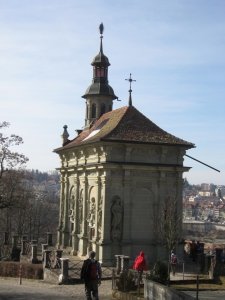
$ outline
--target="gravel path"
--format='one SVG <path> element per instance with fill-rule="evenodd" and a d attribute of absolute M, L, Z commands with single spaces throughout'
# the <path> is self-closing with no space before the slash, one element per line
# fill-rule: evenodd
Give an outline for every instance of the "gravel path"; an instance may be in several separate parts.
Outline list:
<path fill-rule="evenodd" d="M 86 300 L 84 292 L 84 284 L 68 285 L 58 285 L 45 282 L 40 280 L 22 279 L 22 285 L 19 285 L 19 278 L 0 277 L 0 300 L 6 300 L 15 299 L 19 300 L 30 299 L 38 300 L 45 299 L 52 300 L 73 299 Z M 115 300 L 111 295 L 111 281 L 103 281 L 99 289 L 99 298 L 102 300 Z"/>

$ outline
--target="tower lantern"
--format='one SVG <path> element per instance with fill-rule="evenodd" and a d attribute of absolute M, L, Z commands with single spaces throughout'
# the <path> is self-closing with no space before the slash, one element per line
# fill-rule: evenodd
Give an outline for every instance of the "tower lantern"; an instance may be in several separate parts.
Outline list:
<path fill-rule="evenodd" d="M 108 58 L 103 52 L 103 45 L 102 41 L 103 37 L 103 33 L 104 27 L 102 22 L 99 27 L 100 33 L 100 48 L 99 52 L 93 59 L 91 64 L 93 67 L 93 76 L 92 83 L 87 89 L 85 93 L 82 97 L 86 99 L 86 110 L 85 125 L 82 130 L 87 130 L 91 128 L 95 122 L 97 120 L 105 113 L 112 110 L 113 100 L 118 99 L 114 92 L 112 88 L 108 83 L 108 68 L 110 65 Z"/>

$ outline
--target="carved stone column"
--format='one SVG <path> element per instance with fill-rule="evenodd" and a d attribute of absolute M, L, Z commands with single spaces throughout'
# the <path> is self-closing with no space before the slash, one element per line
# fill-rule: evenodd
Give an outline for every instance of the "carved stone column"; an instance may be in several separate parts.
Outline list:
<path fill-rule="evenodd" d="M 130 239 L 131 221 L 131 210 L 132 208 L 130 204 L 131 197 L 130 192 L 131 179 L 130 174 L 130 170 L 125 170 L 125 173 L 123 185 L 123 208 L 124 206 L 123 213 L 123 220 L 122 225 L 123 223 L 122 232 L 122 243 L 124 244 L 128 244 L 130 243 Z"/>
<path fill-rule="evenodd" d="M 96 196 L 95 201 L 95 235 L 93 239 L 94 243 L 94 249 L 93 249 L 96 253 L 96 258 L 99 259 L 99 248 L 98 248 L 96 243 L 98 240 L 100 232 L 99 233 L 99 228 L 101 228 L 101 225 L 99 223 L 100 220 L 98 219 L 100 218 L 99 213 L 103 214 L 102 213 L 102 210 L 100 213 L 101 207 L 99 209 L 99 203 L 101 203 L 100 196 L 100 181 L 98 175 L 95 181 Z"/>
<path fill-rule="evenodd" d="M 110 192 L 111 182 L 109 179 L 109 176 L 106 176 L 109 174 L 105 174 L 107 175 L 101 178 L 102 186 L 102 213 L 103 211 L 102 218 L 102 229 L 100 243 L 111 243 L 110 232 L 111 234 L 111 202 L 110 202 L 112 197 Z"/>
<path fill-rule="evenodd" d="M 64 219 L 63 230 L 62 239 L 62 243 L 63 247 L 65 247 L 69 245 L 69 229 L 68 225 L 69 221 L 68 214 L 68 197 L 69 183 L 68 176 L 66 173 L 64 180 L 65 185 L 64 186 Z"/>
<path fill-rule="evenodd" d="M 62 243 L 62 228 L 63 224 L 64 210 L 64 185 L 65 187 L 64 180 L 64 175 L 65 174 L 61 173 L 60 188 L 60 202 L 59 217 L 59 221 L 57 231 L 57 245 L 59 248 Z"/>
<path fill-rule="evenodd" d="M 47 242 L 48 246 L 53 246 L 52 238 L 53 234 L 49 232 L 47 232 Z"/>
<path fill-rule="evenodd" d="M 75 193 L 75 197 L 74 214 L 74 219 L 75 217 L 74 224 L 74 230 L 72 233 L 72 253 L 73 255 L 77 255 L 78 246 L 79 238 L 78 240 L 79 228 L 79 217 L 78 219 L 79 211 L 79 201 L 78 203 L 79 195 L 79 180 L 76 173 L 76 176 L 74 180 Z"/>
<path fill-rule="evenodd" d="M 87 179 L 86 174 L 80 179 L 81 183 L 81 190 L 83 190 L 83 205 L 82 226 L 82 230 L 79 236 L 80 237 L 80 241 L 79 246 L 80 244 L 80 248 L 79 250 L 81 255 L 86 255 L 87 253 L 87 195 L 88 183 Z"/>

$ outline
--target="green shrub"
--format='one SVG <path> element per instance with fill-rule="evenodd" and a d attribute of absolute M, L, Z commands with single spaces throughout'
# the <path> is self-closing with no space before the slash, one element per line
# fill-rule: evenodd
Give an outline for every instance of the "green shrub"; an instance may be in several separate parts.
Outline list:
<path fill-rule="evenodd" d="M 127 271 L 123 271 L 125 272 L 121 273 L 119 279 L 117 279 L 116 283 L 118 290 L 124 292 L 128 292 L 136 289 L 134 277 L 132 273 L 133 272 Z"/>
<path fill-rule="evenodd" d="M 0 264 L 0 276 L 7 277 L 19 277 L 19 268 L 21 264 L 22 266 L 22 278 L 35 279 L 43 279 L 43 268 L 42 264 L 38 264 L 24 263 L 9 261 L 1 261 Z"/>
<path fill-rule="evenodd" d="M 149 275 L 147 275 L 147 279 L 166 285 L 167 283 L 168 278 L 168 274 L 167 265 L 164 263 L 159 259 L 158 259 L 155 264 L 152 270 L 151 270 Z"/>

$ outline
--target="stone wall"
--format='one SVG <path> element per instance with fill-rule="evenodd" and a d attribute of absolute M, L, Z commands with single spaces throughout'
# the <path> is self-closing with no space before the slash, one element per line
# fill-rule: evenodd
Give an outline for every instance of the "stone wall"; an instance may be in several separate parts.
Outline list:
<path fill-rule="evenodd" d="M 174 290 L 168 287 L 149 280 L 145 280 L 144 287 L 144 298 L 148 300 L 153 300 L 151 299 L 158 300 L 194 300 L 195 298 L 191 296 L 185 294 L 176 290 Z"/>

